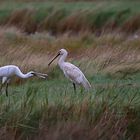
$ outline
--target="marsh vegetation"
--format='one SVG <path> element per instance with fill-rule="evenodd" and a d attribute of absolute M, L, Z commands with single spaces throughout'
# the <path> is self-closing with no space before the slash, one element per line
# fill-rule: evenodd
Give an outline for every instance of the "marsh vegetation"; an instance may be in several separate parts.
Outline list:
<path fill-rule="evenodd" d="M 72 2 L 68 3 L 62 2 L 57 3 L 51 2 L 22 2 L 10 2 L 12 6 L 8 6 L 8 2 L 3 2 L 0 6 L 0 21 L 1 25 L 0 30 L 0 66 L 11 64 L 17 65 L 25 72 L 29 70 L 35 70 L 49 74 L 48 80 L 40 80 L 36 78 L 25 80 L 21 80 L 14 78 L 9 90 L 9 98 L 6 97 L 4 91 L 0 97 L 0 137 L 2 140 L 6 139 L 15 140 L 46 140 L 98 140 L 104 140 L 108 139 L 123 140 L 139 140 L 140 134 L 140 75 L 140 38 L 139 29 L 140 25 L 139 14 L 139 8 L 140 2 L 123 1 L 85 2 Z M 75 95 L 72 84 L 65 78 L 55 62 L 50 68 L 48 65 L 49 61 L 61 47 L 67 49 L 69 53 L 68 60 L 79 67 L 85 74 L 91 84 L 92 88 L 89 92 L 87 92 L 78 87 Z M 111 23 L 116 21 L 114 27 Z"/>

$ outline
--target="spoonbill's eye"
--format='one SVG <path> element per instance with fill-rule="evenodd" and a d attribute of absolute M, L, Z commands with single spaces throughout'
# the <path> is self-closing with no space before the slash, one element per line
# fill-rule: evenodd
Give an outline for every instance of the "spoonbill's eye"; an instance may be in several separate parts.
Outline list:
<path fill-rule="evenodd" d="M 59 51 L 60 56 L 62 53 L 62 51 Z"/>

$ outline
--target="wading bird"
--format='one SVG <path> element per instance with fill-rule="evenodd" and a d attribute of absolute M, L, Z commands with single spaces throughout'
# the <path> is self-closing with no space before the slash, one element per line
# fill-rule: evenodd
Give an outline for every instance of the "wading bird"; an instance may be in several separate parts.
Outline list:
<path fill-rule="evenodd" d="M 0 93 L 5 83 L 6 85 L 6 90 L 5 88 L 6 94 L 7 97 L 8 95 L 8 87 L 11 77 L 15 76 L 25 79 L 25 78 L 29 78 L 33 76 L 36 76 L 42 78 L 47 78 L 47 76 L 49 75 L 40 73 L 32 71 L 31 71 L 25 74 L 23 74 L 19 68 L 17 66 L 13 65 L 9 65 L 1 67 L 0 68 L 0 78 L 2 81 L 0 89 Z"/>
<path fill-rule="evenodd" d="M 89 90 L 91 87 L 90 83 L 88 81 L 80 69 L 74 65 L 68 62 L 65 62 L 65 61 L 67 57 L 68 53 L 65 49 L 61 49 L 56 56 L 52 59 L 48 65 L 50 65 L 59 55 L 60 57 L 58 61 L 58 64 L 60 68 L 63 72 L 66 77 L 72 81 L 74 89 L 75 93 L 76 91 L 76 83 L 77 85 L 81 85 L 87 90 Z"/>

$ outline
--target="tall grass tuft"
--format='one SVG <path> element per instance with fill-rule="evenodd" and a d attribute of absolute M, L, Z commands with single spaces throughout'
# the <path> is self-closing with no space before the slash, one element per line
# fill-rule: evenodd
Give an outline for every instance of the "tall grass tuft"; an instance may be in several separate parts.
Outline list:
<path fill-rule="evenodd" d="M 31 34 L 29 33 L 34 33 L 36 31 L 37 27 L 37 23 L 35 22 L 34 15 L 35 14 L 33 10 L 31 9 L 23 9 L 15 11 L 14 11 L 11 15 L 9 20 L 7 24 L 9 25 L 13 25 L 18 27 L 25 32 Z"/>
<path fill-rule="evenodd" d="M 133 33 L 139 30 L 140 28 L 140 15 L 135 15 L 137 16 L 134 16 L 128 19 L 122 26 L 122 30 L 123 30 L 129 33 Z"/>
<path fill-rule="evenodd" d="M 57 10 L 58 9 L 55 10 L 50 13 L 51 14 L 47 16 L 43 23 L 44 29 L 51 32 L 53 34 L 58 32 L 59 26 L 59 22 L 67 15 L 67 11 L 64 9 L 59 9 Z"/>

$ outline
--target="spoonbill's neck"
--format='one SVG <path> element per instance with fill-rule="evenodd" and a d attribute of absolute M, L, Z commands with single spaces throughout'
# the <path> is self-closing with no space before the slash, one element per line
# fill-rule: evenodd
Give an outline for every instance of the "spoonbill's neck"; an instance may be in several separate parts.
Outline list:
<path fill-rule="evenodd" d="M 24 79 L 32 77 L 34 75 L 29 74 L 31 73 L 29 72 L 25 74 L 22 73 L 18 73 L 18 76 L 22 78 L 26 78 Z"/>
<path fill-rule="evenodd" d="M 58 61 L 58 64 L 60 67 L 64 64 L 67 57 L 67 53 L 65 53 L 61 56 L 60 57 Z"/>

